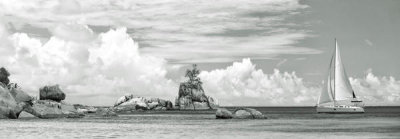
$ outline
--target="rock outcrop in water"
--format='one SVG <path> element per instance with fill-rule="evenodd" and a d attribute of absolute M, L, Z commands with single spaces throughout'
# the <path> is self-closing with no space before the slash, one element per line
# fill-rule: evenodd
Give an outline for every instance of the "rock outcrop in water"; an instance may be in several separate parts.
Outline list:
<path fill-rule="evenodd" d="M 54 86 L 46 89 L 40 88 L 41 96 L 43 91 L 47 91 L 47 97 L 42 97 L 40 98 L 44 100 L 36 100 L 32 97 L 26 93 L 15 83 L 9 83 L 8 78 L 9 74 L 5 68 L 0 68 L 0 115 L 7 118 L 17 119 L 22 111 L 25 111 L 37 117 L 42 118 L 60 118 L 64 117 L 71 118 L 83 117 L 84 115 L 76 110 L 73 105 L 66 103 L 60 100 L 65 99 L 65 94 L 60 90 L 58 86 Z M 52 95 L 56 93 L 58 95 Z"/>
<path fill-rule="evenodd" d="M 236 109 L 234 113 L 234 117 L 236 118 L 243 119 L 266 119 L 267 117 L 265 116 L 260 112 L 255 109 L 249 108 L 238 108 L 240 109 Z"/>
<path fill-rule="evenodd" d="M 228 110 L 224 108 L 219 108 L 216 112 L 216 118 L 219 119 L 233 119 L 231 118 L 240 119 L 267 119 L 267 117 L 260 112 L 255 109 L 249 108 L 239 108 L 234 111 L 233 114 Z"/>
<path fill-rule="evenodd" d="M 232 112 L 231 112 L 228 110 L 224 108 L 218 108 L 216 112 L 216 118 L 219 119 L 229 119 L 233 118 L 233 116 Z"/>
<path fill-rule="evenodd" d="M 31 100 L 26 98 L 28 95 L 23 92 L 18 92 L 14 90 L 13 93 L 14 91 L 13 95 L 11 92 L 8 88 L 8 86 L 7 86 L 2 83 L 0 83 L 0 115 L 2 115 L 4 117 L 12 119 L 17 119 L 24 108 L 28 107 L 31 103 Z"/>
<path fill-rule="evenodd" d="M 127 113 L 135 111 L 150 110 L 169 110 L 173 108 L 172 102 L 167 100 L 156 98 L 152 98 L 136 97 L 132 95 L 126 95 L 128 96 L 124 96 L 118 99 L 114 105 L 114 111 L 118 112 L 119 113 Z"/>
<path fill-rule="evenodd" d="M 37 117 L 46 119 L 49 118 L 80 118 L 84 116 L 83 112 L 78 112 L 74 105 L 61 101 L 65 99 L 65 93 L 60 89 L 58 85 L 54 85 L 52 86 L 45 86 L 39 89 L 40 95 L 40 100 L 36 100 L 32 101 L 32 104 L 28 107 L 24 108 L 24 112 L 25 111 Z"/>
<path fill-rule="evenodd" d="M 189 77 L 189 80 L 180 84 L 179 90 L 179 94 L 175 101 L 175 105 L 178 109 L 185 110 L 192 110 L 211 109 L 215 109 L 219 106 L 217 100 L 209 96 L 206 96 L 204 91 L 202 87 L 202 83 L 199 77 L 197 77 L 200 72 L 197 68 L 196 64 L 194 64 L 192 70 L 187 70 L 186 73 L 185 77 Z"/>
<path fill-rule="evenodd" d="M 95 113 L 97 116 L 106 117 L 118 117 L 118 115 L 112 110 L 114 109 L 106 108 L 97 108 Z"/>
<path fill-rule="evenodd" d="M 80 118 L 84 116 L 84 114 L 77 111 L 73 105 L 63 102 L 64 101 L 59 102 L 52 100 L 35 100 L 34 102 L 33 100 L 33 105 L 30 107 L 25 108 L 24 111 L 25 111 L 39 118 L 47 119 L 50 118 Z"/>
<path fill-rule="evenodd" d="M 75 104 L 73 105 L 76 110 L 80 113 L 86 113 L 84 114 L 89 113 L 96 113 L 97 109 L 96 107 L 84 105 L 79 104 Z"/>
<path fill-rule="evenodd" d="M 31 97 L 20 89 L 17 84 L 13 83 L 8 83 L 10 82 L 8 78 L 10 75 L 8 71 L 5 68 L 1 67 L 0 70 L 0 115 L 2 115 L 2 117 L 14 119 L 18 118 L 20 113 L 27 107 L 29 107 L 32 103 L 33 98 Z"/>
<path fill-rule="evenodd" d="M 64 92 L 59 88 L 59 85 L 54 85 L 52 86 L 45 86 L 39 89 L 40 96 L 40 100 L 53 100 L 59 102 L 62 100 L 64 100 L 66 96 Z"/>

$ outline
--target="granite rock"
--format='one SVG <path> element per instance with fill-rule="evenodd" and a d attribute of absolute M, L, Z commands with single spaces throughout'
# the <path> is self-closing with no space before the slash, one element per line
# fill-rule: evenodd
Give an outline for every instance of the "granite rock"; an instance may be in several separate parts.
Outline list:
<path fill-rule="evenodd" d="M 182 110 L 199 110 L 210 109 L 214 109 L 218 108 L 218 101 L 215 99 L 209 96 L 205 95 L 205 93 L 202 86 L 202 82 L 200 78 L 198 76 L 200 72 L 197 68 L 197 64 L 193 64 L 193 69 L 189 70 L 189 68 L 186 72 L 186 73 L 185 77 L 188 77 L 188 80 L 184 82 L 180 83 L 178 94 L 178 96 L 175 100 L 175 107 Z"/>
<path fill-rule="evenodd" d="M 255 109 L 249 108 L 238 108 L 240 109 L 236 109 L 234 113 L 234 118 L 245 119 L 267 119 L 267 117 L 265 116 L 260 112 Z"/>
<path fill-rule="evenodd" d="M 96 113 L 96 115 L 104 117 L 118 117 L 118 116 L 112 109 L 108 108 L 97 108 Z"/>
<path fill-rule="evenodd" d="M 59 88 L 59 85 L 54 85 L 52 86 L 45 86 L 39 89 L 40 93 L 40 100 L 53 100 L 59 102 L 62 100 L 64 100 L 66 96 L 64 92 Z"/>
<path fill-rule="evenodd" d="M 34 102 L 33 100 L 33 105 L 24 109 L 24 111 L 25 111 L 37 117 L 45 119 L 54 118 L 79 118 L 84 117 L 84 115 L 76 110 L 74 106 L 70 104 L 68 104 L 64 102 L 59 102 L 51 100 L 35 100 Z"/>
<path fill-rule="evenodd" d="M 233 118 L 233 116 L 232 112 L 231 112 L 228 110 L 224 108 L 218 108 L 216 112 L 216 118 L 219 119 L 229 119 Z"/>
<path fill-rule="evenodd" d="M 19 115 L 25 107 L 29 106 L 31 98 L 30 97 L 26 97 L 27 94 L 23 92 L 15 91 L 14 89 L 13 93 L 7 88 L 9 87 L 0 82 L 0 116 L 1 114 L 3 118 L 17 119 L 19 116 Z"/>
<path fill-rule="evenodd" d="M 114 105 L 114 107 L 113 109 L 117 112 L 122 112 L 127 113 L 135 111 L 155 110 L 168 110 L 172 109 L 172 102 L 170 102 L 170 101 L 157 98 L 149 98 L 139 97 L 131 95 L 127 95 L 119 98 Z"/>

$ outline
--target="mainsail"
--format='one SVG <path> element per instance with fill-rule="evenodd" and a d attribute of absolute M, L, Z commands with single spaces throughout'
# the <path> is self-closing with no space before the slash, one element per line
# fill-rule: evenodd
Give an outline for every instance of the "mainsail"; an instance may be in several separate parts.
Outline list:
<path fill-rule="evenodd" d="M 318 103 L 319 104 L 331 102 L 341 100 L 345 100 L 352 97 L 355 98 L 355 96 L 349 81 L 343 65 L 341 60 L 339 47 L 336 40 L 335 41 L 335 50 L 333 55 L 331 61 L 329 68 L 328 78 L 320 96 Z"/>

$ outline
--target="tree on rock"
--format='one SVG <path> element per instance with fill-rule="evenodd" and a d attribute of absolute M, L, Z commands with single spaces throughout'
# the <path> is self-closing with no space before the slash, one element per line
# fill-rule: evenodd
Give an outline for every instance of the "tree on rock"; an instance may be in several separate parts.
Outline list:
<path fill-rule="evenodd" d="M 213 109 L 217 107 L 218 107 L 215 101 L 210 97 L 205 95 L 202 85 L 202 81 L 201 80 L 198 76 L 200 74 L 200 70 L 198 69 L 196 64 L 193 64 L 193 68 L 191 69 L 187 69 L 186 72 L 185 77 L 186 77 L 190 78 L 186 81 L 181 83 L 179 89 L 179 93 L 178 98 L 177 98 L 175 103 L 178 108 L 179 106 L 179 109 L 194 109 L 192 110 L 201 109 Z"/>
<path fill-rule="evenodd" d="M 187 77 L 190 79 L 186 82 L 190 83 L 187 85 L 191 85 L 192 88 L 198 89 L 204 91 L 202 87 L 202 83 L 199 77 L 197 77 L 200 73 L 201 72 L 197 69 L 197 65 L 196 64 L 192 64 L 193 68 L 192 70 L 187 69 L 185 77 Z"/>
<path fill-rule="evenodd" d="M 1 67 L 0 70 L 0 82 L 4 84 L 4 85 L 8 85 L 10 81 L 8 78 L 10 75 L 10 73 L 3 67 Z"/>

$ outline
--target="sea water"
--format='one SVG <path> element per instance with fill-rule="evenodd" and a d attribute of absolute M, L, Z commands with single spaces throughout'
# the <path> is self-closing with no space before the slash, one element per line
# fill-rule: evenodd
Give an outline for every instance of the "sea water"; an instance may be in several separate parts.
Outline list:
<path fill-rule="evenodd" d="M 369 107 L 365 108 L 366 113 L 362 114 L 317 114 L 314 107 L 254 107 L 270 118 L 268 119 L 229 119 L 227 120 L 215 119 L 215 111 L 200 111 L 196 112 L 188 111 L 143 112 L 130 114 L 125 114 L 112 118 L 105 118 L 88 115 L 84 118 L 76 119 L 39 119 L 34 117 L 24 116 L 19 119 L 0 119 L 0 139 L 11 138 L 192 138 L 216 138 L 220 139 L 225 138 L 343 138 L 400 138 L 400 107 Z M 234 106 L 227 109 L 234 110 Z"/>

